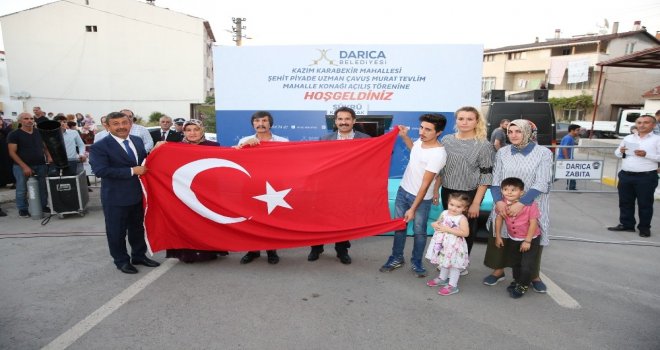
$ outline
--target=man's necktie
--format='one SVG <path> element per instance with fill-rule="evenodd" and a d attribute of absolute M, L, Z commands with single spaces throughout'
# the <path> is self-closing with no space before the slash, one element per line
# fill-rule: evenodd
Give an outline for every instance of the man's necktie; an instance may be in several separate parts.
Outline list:
<path fill-rule="evenodd" d="M 131 158 L 132 159 L 134 159 L 137 165 L 137 158 L 135 154 L 131 148 L 129 144 L 129 140 L 124 140 L 123 142 L 125 149 L 127 153 Z"/>
<path fill-rule="evenodd" d="M 162 131 L 161 141 L 165 141 L 166 136 L 166 132 L 164 131 Z"/>

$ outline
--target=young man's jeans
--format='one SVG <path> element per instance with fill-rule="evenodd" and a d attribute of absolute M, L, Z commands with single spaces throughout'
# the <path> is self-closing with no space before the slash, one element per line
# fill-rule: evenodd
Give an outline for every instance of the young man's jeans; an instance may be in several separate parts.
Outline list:
<path fill-rule="evenodd" d="M 427 223 L 432 200 L 422 200 L 417 209 L 413 221 L 413 227 L 414 239 L 412 255 L 412 261 L 419 263 L 421 262 L 427 238 Z M 405 213 L 411 206 L 417 196 L 407 192 L 403 188 L 399 187 L 395 203 L 395 217 L 403 217 Z M 392 252 L 393 257 L 403 260 L 403 254 L 407 233 L 407 229 L 395 231 Z"/>
<path fill-rule="evenodd" d="M 20 166 L 13 164 L 13 172 L 16 182 L 15 181 L 16 189 L 16 205 L 19 210 L 28 210 L 27 191 L 27 180 Z M 42 165 L 29 166 L 35 175 L 36 173 L 39 184 L 40 197 L 42 208 L 46 207 L 48 198 L 46 182 L 47 172 L 47 165 Z"/>

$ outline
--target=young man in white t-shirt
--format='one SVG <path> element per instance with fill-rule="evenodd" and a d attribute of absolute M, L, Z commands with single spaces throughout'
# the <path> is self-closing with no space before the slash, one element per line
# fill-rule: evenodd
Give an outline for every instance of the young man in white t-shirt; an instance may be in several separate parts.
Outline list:
<path fill-rule="evenodd" d="M 419 139 L 413 142 L 407 134 L 408 128 L 404 126 L 399 126 L 399 135 L 407 146 L 411 150 L 409 163 L 406 168 L 398 190 L 395 205 L 396 217 L 403 217 L 406 222 L 413 221 L 414 242 L 411 261 L 411 268 L 418 277 L 425 277 L 427 273 L 422 263 L 422 258 L 427 236 L 427 222 L 433 195 L 433 184 L 436 176 L 445 165 L 447 156 L 444 147 L 437 141 L 446 124 L 446 118 L 440 114 L 425 114 L 420 117 Z M 404 229 L 395 232 L 393 241 L 392 254 L 380 269 L 381 272 L 389 272 L 404 265 L 404 257 L 403 253 L 408 230 Z"/>

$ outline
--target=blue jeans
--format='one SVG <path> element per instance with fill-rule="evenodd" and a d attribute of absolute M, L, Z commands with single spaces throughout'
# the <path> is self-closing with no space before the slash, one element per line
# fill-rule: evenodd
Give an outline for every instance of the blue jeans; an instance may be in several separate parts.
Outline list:
<path fill-rule="evenodd" d="M 13 172 L 16 182 L 16 205 L 19 210 L 28 210 L 27 193 L 27 180 L 20 166 L 13 164 Z M 48 198 L 46 182 L 47 172 L 47 165 L 42 165 L 30 166 L 34 174 L 36 174 L 39 182 L 39 189 L 42 208 L 46 207 Z"/>
<path fill-rule="evenodd" d="M 413 221 L 413 226 L 414 242 L 412 254 L 412 262 L 421 263 L 424 249 L 426 244 L 427 234 L 427 223 L 432 200 L 422 200 L 417 209 Z M 417 196 L 407 192 L 403 188 L 399 187 L 395 202 L 395 213 L 396 217 L 403 217 L 405 213 L 411 206 Z M 392 252 L 392 257 L 403 259 L 403 254 L 407 233 L 407 229 L 395 231 Z"/>

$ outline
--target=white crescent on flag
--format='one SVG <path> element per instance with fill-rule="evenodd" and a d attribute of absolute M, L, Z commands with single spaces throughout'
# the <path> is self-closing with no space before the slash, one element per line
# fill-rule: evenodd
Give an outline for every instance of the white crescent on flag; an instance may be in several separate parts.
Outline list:
<path fill-rule="evenodd" d="M 213 211 L 201 203 L 191 188 L 192 181 L 196 175 L 206 170 L 216 168 L 232 168 L 240 171 L 251 177 L 247 170 L 238 164 L 225 159 L 211 158 L 207 158 L 188 163 L 182 166 L 175 171 L 172 177 L 172 185 L 175 195 L 188 207 L 200 215 L 208 219 L 221 224 L 229 224 L 242 222 L 250 218 L 240 217 L 230 217 L 222 215 Z"/>

